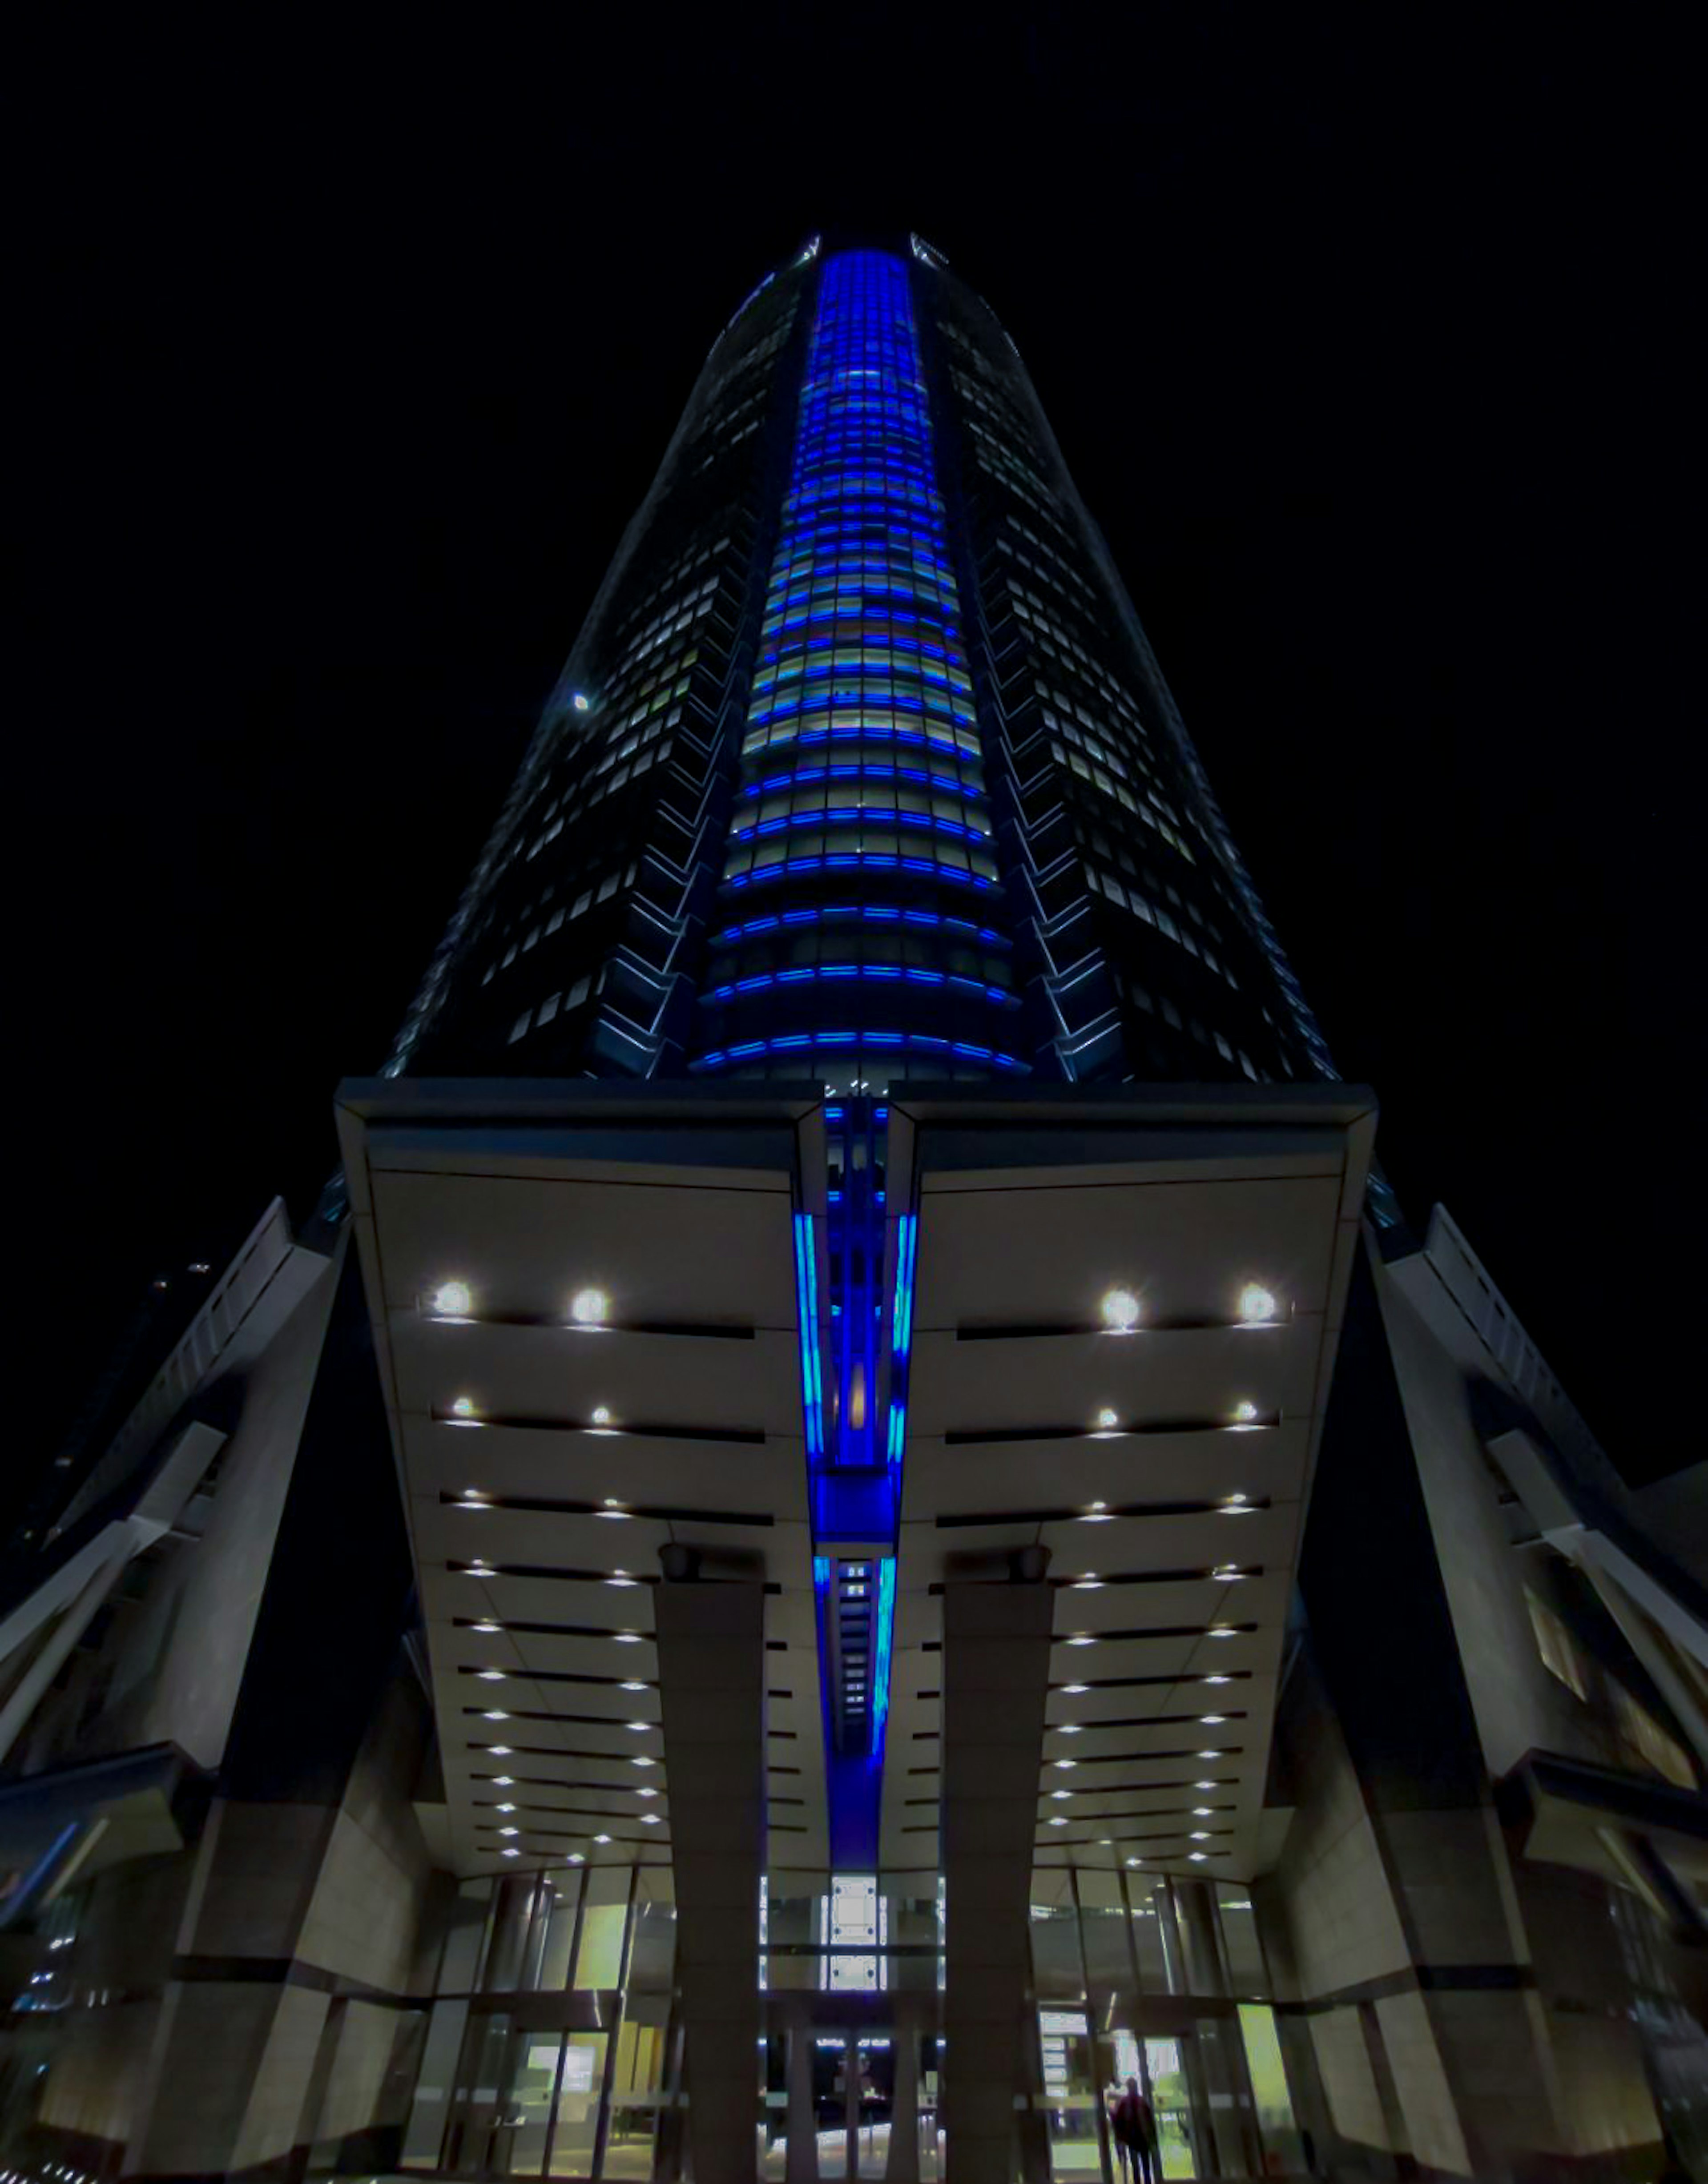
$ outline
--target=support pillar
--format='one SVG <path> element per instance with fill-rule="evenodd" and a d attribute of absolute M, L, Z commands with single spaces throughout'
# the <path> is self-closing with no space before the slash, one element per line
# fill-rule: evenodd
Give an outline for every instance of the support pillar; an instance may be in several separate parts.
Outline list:
<path fill-rule="evenodd" d="M 792 2017 L 788 2028 L 785 2184 L 818 2184 L 818 2175 L 812 2070 L 815 2031 L 810 2012 L 802 2006 Z"/>
<path fill-rule="evenodd" d="M 952 1570 L 943 1596 L 941 1841 L 946 1915 L 941 2105 L 947 2184 L 1009 2184 L 1014 2172 L 1015 2094 L 1028 2083 L 1024 2047 L 1030 1981 L 1030 1906 L 1054 1598 L 1037 1557 L 1007 1583 L 957 1581 Z"/>
<path fill-rule="evenodd" d="M 891 2037 L 893 2071 L 890 2132 L 885 2172 L 886 2184 L 918 2184 L 920 2028 L 916 2020 L 898 2003 Z"/>
<path fill-rule="evenodd" d="M 761 1581 L 706 1582 L 681 1549 L 666 1549 L 666 1577 L 656 1594 L 656 1644 L 677 1909 L 677 1964 L 685 2042 L 689 2138 L 695 2176 L 706 2184 L 751 2177 L 756 2170 L 758 2052 L 762 2027 L 758 1978 L 758 1905 L 766 1841 L 763 1588 Z"/>

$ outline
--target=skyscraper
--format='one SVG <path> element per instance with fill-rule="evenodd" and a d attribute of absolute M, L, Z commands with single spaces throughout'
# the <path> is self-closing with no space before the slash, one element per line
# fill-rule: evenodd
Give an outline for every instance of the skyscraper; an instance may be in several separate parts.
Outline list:
<path fill-rule="evenodd" d="M 1474 2176 L 1564 2175 L 1700 2131 L 1708 1632 L 1699 1568 L 1667 1552 L 1446 1215 L 1419 1242 L 1373 1170 L 1374 1099 L 1340 1083 L 1134 615 L 1007 336 L 918 237 L 904 251 L 807 249 L 757 287 L 715 343 L 657 477 L 619 550 L 382 1078 L 341 1089 L 342 1185 L 301 1238 L 272 1210 L 122 1428 L 73 1473 L 47 1548 L 1 1620 L 0 1796 L 21 1988 L 0 2115 L 20 2174 L 225 2174 L 294 2159 L 321 2174 L 990 2181 L 1114 2173 L 1105 2095 L 1130 2076 L 1152 2103 L 1165 2175 L 1255 2176 L 1376 2156 Z"/>
<path fill-rule="evenodd" d="M 912 1081 L 1286 1081 L 1333 1076 L 1326 1045 L 1267 921 L 1118 576 L 1069 477 L 1018 354 L 994 316 L 917 237 L 911 254 L 808 252 L 754 292 L 715 344 L 651 491 L 625 538 L 391 1061 L 390 1072 L 818 1079 L 839 1090 Z"/>

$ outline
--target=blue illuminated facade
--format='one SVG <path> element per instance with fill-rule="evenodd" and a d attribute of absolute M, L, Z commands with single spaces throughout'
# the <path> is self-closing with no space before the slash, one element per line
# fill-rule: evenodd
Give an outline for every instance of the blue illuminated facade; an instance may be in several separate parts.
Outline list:
<path fill-rule="evenodd" d="M 799 1084 L 823 1100 L 825 1171 L 794 1214 L 795 1276 L 835 1863 L 857 1870 L 876 1856 L 918 1232 L 908 1177 L 891 1173 L 888 1095 L 907 1083 L 1313 1078 L 1334 1073 L 1125 594 L 1069 476 L 1013 345 L 984 304 L 917 239 L 909 252 L 807 249 L 753 291 L 713 348 L 676 438 L 591 615 L 389 1067 L 430 1074 L 584 1075 Z"/>
<path fill-rule="evenodd" d="M 853 1072 L 857 1093 L 913 1057 L 1020 1074 L 1012 939 L 1003 926 L 993 819 L 907 265 L 885 253 L 857 251 L 826 263 L 807 351 L 789 478 L 771 559 L 720 894 L 734 905 L 750 892 L 787 886 L 787 908 L 724 925 L 714 934 L 702 998 L 705 1029 L 689 1068 L 719 1072 L 764 1056 L 792 1056 L 801 1072 Z M 991 898 L 991 906 L 969 915 L 968 894 Z"/>

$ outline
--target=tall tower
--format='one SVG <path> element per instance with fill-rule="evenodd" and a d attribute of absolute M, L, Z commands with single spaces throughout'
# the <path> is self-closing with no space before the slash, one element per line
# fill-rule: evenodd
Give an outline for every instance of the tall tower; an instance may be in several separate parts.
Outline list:
<path fill-rule="evenodd" d="M 1438 1207 L 1420 1244 L 1373 1173 L 1374 1098 L 1340 1083 L 1014 349 L 987 309 L 917 237 L 906 252 L 807 250 L 757 288 L 717 341 L 382 1076 L 339 1089 L 343 1181 L 301 1238 L 271 1207 L 115 1434 L 84 1435 L 63 1507 L 0 1592 L 0 1935 L 16 1981 L 0 2063 L 0 2150 L 20 2176 L 392 2175 L 1027 2184 L 1117 2174 L 1106 2096 L 1130 2078 L 1151 2100 L 1164 2173 L 1251 2176 L 1409 2164 L 1482 2179 L 1653 2172 L 1662 2131 L 1707 2165 L 1708 1602 L 1668 1557 L 1470 1246 Z"/>
<path fill-rule="evenodd" d="M 752 294 L 715 344 L 651 490 L 625 538 L 388 1067 L 388 1073 L 784 1079 L 875 1095 L 901 1081 L 1295 1081 L 1333 1076 L 1326 1049 L 1258 900 L 1130 602 L 1069 474 L 1016 350 L 992 314 L 917 237 L 909 253 L 807 251 Z"/>

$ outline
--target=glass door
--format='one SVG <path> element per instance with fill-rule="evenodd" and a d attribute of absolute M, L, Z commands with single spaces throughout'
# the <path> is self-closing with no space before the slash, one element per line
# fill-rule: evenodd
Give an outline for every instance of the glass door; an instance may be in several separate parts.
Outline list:
<path fill-rule="evenodd" d="M 1038 2014 L 1044 2096 L 1047 2115 L 1052 2179 L 1102 2179 L 1105 2175 L 1099 2112 L 1102 2098 L 1097 2052 L 1084 2010 L 1043 2009 Z"/>
<path fill-rule="evenodd" d="M 1144 2072 L 1156 2126 L 1159 2170 L 1164 2179 L 1190 2179 L 1214 2170 L 1214 2161 L 1202 2167 L 1195 2139 L 1192 2098 L 1185 2051 L 1186 2036 L 1166 2037 L 1147 2036 L 1142 2042 Z"/>

